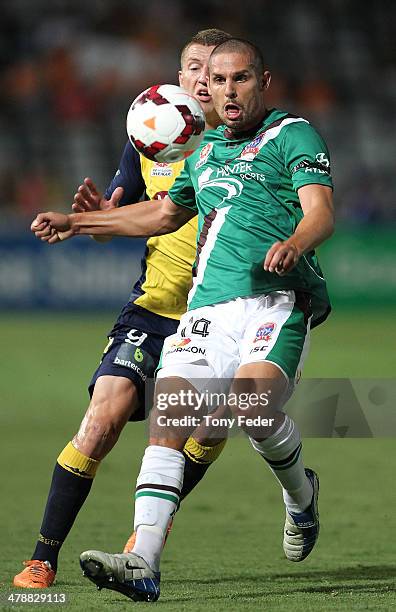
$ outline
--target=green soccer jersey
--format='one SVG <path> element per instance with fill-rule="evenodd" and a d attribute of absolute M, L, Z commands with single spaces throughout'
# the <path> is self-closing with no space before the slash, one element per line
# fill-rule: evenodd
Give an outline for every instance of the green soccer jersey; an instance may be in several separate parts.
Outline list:
<path fill-rule="evenodd" d="M 278 290 L 300 290 L 311 294 L 313 307 L 313 326 L 324 320 L 330 309 L 326 285 L 314 252 L 304 255 L 293 270 L 284 276 L 263 271 L 263 263 L 267 250 L 278 240 L 283 241 L 290 237 L 303 215 L 297 193 L 298 188 L 308 184 L 319 184 L 332 187 L 328 149 L 322 138 L 308 121 L 273 108 L 266 115 L 258 128 L 238 139 L 233 139 L 224 125 L 206 133 L 203 143 L 186 161 L 184 168 L 169 192 L 173 203 L 199 211 L 197 253 L 194 269 L 194 280 L 188 301 L 188 310 L 239 297 L 259 295 Z"/>

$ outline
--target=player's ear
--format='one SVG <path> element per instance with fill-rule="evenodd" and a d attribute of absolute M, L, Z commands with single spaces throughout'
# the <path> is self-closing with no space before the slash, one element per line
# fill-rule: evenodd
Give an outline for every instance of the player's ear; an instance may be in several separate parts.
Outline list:
<path fill-rule="evenodd" d="M 271 80 L 271 73 L 267 70 L 263 73 L 263 77 L 262 85 L 264 90 L 268 90 Z"/>
<path fill-rule="evenodd" d="M 182 86 L 183 86 L 183 75 L 182 70 L 180 70 L 178 71 L 179 85 Z"/>

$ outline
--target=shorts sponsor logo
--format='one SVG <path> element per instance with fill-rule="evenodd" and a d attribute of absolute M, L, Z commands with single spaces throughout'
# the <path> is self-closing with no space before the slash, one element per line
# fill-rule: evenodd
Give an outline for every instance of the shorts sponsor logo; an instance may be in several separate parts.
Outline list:
<path fill-rule="evenodd" d="M 154 166 L 151 169 L 150 175 L 153 177 L 159 176 L 170 177 L 173 175 L 173 170 L 170 164 L 166 163 L 156 162 Z"/>
<path fill-rule="evenodd" d="M 250 354 L 256 353 L 259 352 L 265 352 L 267 351 L 269 347 L 266 345 L 262 345 L 264 346 L 256 346 L 251 349 L 249 353 Z"/>
<path fill-rule="evenodd" d="M 129 368 L 135 371 L 140 377 L 143 381 L 146 381 L 147 377 L 147 376 L 141 369 L 134 362 L 126 359 L 122 359 L 117 356 L 116 356 L 113 363 L 117 365 L 121 365 L 121 366 Z"/>
<path fill-rule="evenodd" d="M 264 324 L 260 326 L 256 333 L 255 337 L 254 342 L 264 341 L 268 342 L 270 339 L 275 329 L 276 325 L 275 323 L 271 322 Z"/>
<path fill-rule="evenodd" d="M 199 156 L 199 158 L 195 165 L 195 169 L 199 168 L 206 163 L 211 152 L 213 147 L 213 143 L 207 143 L 201 150 Z"/>
<path fill-rule="evenodd" d="M 147 377 L 151 376 L 154 370 L 155 366 L 154 360 L 148 352 L 139 347 L 134 346 L 125 342 L 121 344 L 113 361 L 114 365 L 125 367 L 136 372 L 143 381 L 146 381 Z"/>
<path fill-rule="evenodd" d="M 191 341 L 191 339 L 189 338 L 185 338 L 182 340 L 177 342 L 173 342 L 171 345 L 171 347 L 182 347 L 190 343 Z"/>
<path fill-rule="evenodd" d="M 137 347 L 134 353 L 134 360 L 137 362 L 142 362 L 144 359 L 144 355 L 142 351 L 138 348 Z"/>
<path fill-rule="evenodd" d="M 203 347 L 191 346 L 184 346 L 176 345 L 171 350 L 167 351 L 166 355 L 172 354 L 178 352 L 187 352 L 195 354 L 204 355 L 206 354 L 206 349 L 202 348 Z"/>

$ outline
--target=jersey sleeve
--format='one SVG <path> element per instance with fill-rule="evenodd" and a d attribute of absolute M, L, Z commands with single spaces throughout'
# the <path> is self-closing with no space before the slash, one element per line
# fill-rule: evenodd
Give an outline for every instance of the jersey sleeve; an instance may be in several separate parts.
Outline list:
<path fill-rule="evenodd" d="M 197 212 L 197 208 L 195 196 L 195 190 L 191 178 L 189 165 L 186 159 L 183 169 L 175 181 L 168 194 L 171 199 L 176 205 L 184 207 Z"/>
<path fill-rule="evenodd" d="M 290 125 L 285 131 L 285 135 L 282 145 L 285 164 L 290 173 L 294 190 L 296 191 L 301 187 L 308 184 L 320 184 L 333 188 L 333 184 L 330 167 L 330 158 L 327 146 L 323 139 L 315 129 L 307 121 L 301 121 Z"/>
<path fill-rule="evenodd" d="M 107 188 L 104 195 L 105 199 L 110 199 L 112 194 L 117 187 L 123 187 L 124 192 L 120 205 L 138 202 L 145 190 L 145 185 L 141 170 L 140 159 L 139 155 L 128 140 L 125 146 L 119 165 L 118 169 L 111 182 Z"/>

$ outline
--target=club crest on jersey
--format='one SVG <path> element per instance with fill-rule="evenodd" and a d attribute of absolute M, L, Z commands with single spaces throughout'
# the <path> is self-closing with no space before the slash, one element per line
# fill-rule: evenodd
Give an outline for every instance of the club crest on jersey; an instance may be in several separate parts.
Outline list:
<path fill-rule="evenodd" d="M 255 342 L 264 341 L 269 341 L 275 329 L 276 325 L 275 323 L 271 322 L 264 324 L 260 326 L 256 333 L 255 339 L 254 340 L 254 344 Z"/>
<path fill-rule="evenodd" d="M 238 157 L 238 159 L 248 161 L 252 161 L 256 156 L 260 150 L 264 143 L 263 140 L 266 132 L 261 132 L 263 133 L 257 135 L 252 141 L 245 146 L 241 153 Z"/>
<path fill-rule="evenodd" d="M 151 169 L 150 176 L 153 177 L 160 176 L 167 177 L 171 177 L 173 174 L 173 170 L 170 164 L 169 163 L 161 162 L 155 162 L 155 163 Z"/>
<path fill-rule="evenodd" d="M 201 150 L 199 156 L 199 158 L 195 165 L 195 169 L 199 168 L 206 163 L 211 152 L 213 147 L 213 143 L 210 142 L 205 145 Z"/>

